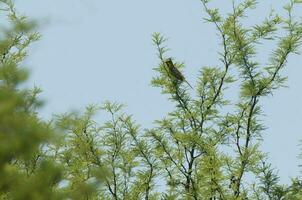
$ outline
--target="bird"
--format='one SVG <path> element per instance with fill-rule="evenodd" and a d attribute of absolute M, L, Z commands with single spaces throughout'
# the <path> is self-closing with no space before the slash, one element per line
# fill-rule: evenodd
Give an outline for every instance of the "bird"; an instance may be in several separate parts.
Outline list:
<path fill-rule="evenodd" d="M 169 58 L 165 60 L 165 65 L 167 66 L 169 74 L 173 76 L 173 78 L 174 78 L 179 81 L 182 82 L 186 82 L 193 90 L 193 88 L 190 84 L 185 78 L 181 72 L 175 67 L 171 58 Z"/>

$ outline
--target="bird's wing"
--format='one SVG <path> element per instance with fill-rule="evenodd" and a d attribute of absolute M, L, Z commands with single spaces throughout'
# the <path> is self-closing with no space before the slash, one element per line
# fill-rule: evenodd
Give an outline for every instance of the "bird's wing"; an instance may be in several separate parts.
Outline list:
<path fill-rule="evenodd" d="M 183 80 L 185 79 L 181 72 L 177 69 L 173 63 L 171 58 L 170 58 L 165 61 L 165 62 L 168 68 L 170 74 L 175 78 L 181 81 L 185 81 Z"/>

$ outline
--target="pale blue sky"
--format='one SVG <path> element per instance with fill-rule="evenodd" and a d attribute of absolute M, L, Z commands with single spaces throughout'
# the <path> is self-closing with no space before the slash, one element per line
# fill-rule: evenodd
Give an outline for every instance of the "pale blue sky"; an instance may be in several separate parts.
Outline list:
<path fill-rule="evenodd" d="M 44 91 L 42 96 L 47 102 L 41 113 L 47 119 L 53 114 L 74 110 L 81 110 L 90 103 L 100 103 L 106 100 L 116 101 L 127 104 L 127 111 L 144 127 L 151 127 L 154 120 L 162 117 L 173 107 L 168 102 L 165 96 L 161 95 L 159 89 L 150 87 L 150 81 L 153 74 L 152 69 L 158 62 L 151 38 L 152 32 L 160 32 L 169 38 L 168 44 L 171 49 L 170 55 L 187 64 L 185 73 L 191 83 L 195 82 L 197 73 L 202 66 L 217 65 L 218 39 L 213 26 L 205 23 L 202 19 L 205 15 L 199 0 L 56 0 L 16 0 L 17 9 L 23 13 L 31 17 L 48 23 L 41 26 L 42 39 L 33 46 L 30 56 L 26 63 L 32 71 L 31 83 L 42 87 Z M 299 154 L 298 140 L 301 139 L 302 110 L 301 106 L 302 98 L 301 88 L 302 56 L 292 56 L 287 69 L 282 72 L 289 77 L 288 83 L 289 87 L 278 90 L 273 97 L 266 98 L 262 102 L 265 115 L 264 122 L 268 128 L 264 133 L 263 149 L 269 153 L 273 166 L 277 168 L 283 182 L 288 182 L 290 176 L 294 176 L 299 174 L 297 154 Z M 261 6 L 255 11 L 251 13 L 250 24 L 264 18 L 263 13 L 268 13 L 272 5 L 278 11 L 286 0 L 270 0 L 260 4 Z M 225 9 L 230 8 L 230 0 L 216 0 L 216 6 Z"/>

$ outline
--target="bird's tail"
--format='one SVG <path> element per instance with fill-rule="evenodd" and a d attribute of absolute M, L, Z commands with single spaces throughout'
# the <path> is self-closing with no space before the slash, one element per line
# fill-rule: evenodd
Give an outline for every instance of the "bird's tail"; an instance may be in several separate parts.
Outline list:
<path fill-rule="evenodd" d="M 186 83 L 194 90 L 194 89 L 189 82 L 185 80 Z"/>

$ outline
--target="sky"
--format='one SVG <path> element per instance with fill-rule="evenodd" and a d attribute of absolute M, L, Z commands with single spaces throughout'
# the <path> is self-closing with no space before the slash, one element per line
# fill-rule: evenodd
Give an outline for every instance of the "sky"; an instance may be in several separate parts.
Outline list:
<path fill-rule="evenodd" d="M 150 81 L 155 72 L 151 69 L 159 63 L 151 38 L 152 32 L 160 32 L 168 38 L 169 55 L 186 64 L 185 75 L 191 84 L 195 82 L 199 70 L 204 66 L 215 66 L 219 65 L 217 57 L 219 49 L 219 39 L 213 25 L 205 23 L 203 19 L 206 15 L 199 0 L 81 0 L 16 0 L 16 7 L 18 11 L 41 23 L 39 30 L 42 35 L 41 40 L 32 46 L 25 64 L 32 72 L 29 84 L 40 86 L 43 90 L 41 97 L 45 101 L 45 105 L 41 112 L 42 117 L 48 119 L 54 114 L 72 111 L 83 111 L 86 106 L 93 103 L 99 104 L 107 100 L 123 103 L 127 105 L 126 110 L 131 115 L 144 127 L 151 127 L 154 120 L 161 118 L 174 107 L 167 101 L 167 96 L 160 94 L 160 89 L 151 87 Z M 271 163 L 278 170 L 282 183 L 288 183 L 291 177 L 300 175 L 299 161 L 297 157 L 299 153 L 299 140 L 302 139 L 301 130 L 302 116 L 301 69 L 302 56 L 291 56 L 287 66 L 281 74 L 288 76 L 288 87 L 277 90 L 273 96 L 265 98 L 261 102 L 264 114 L 263 121 L 267 128 L 264 132 L 263 150 L 268 153 Z M 261 3 L 258 8 L 249 14 L 250 18 L 245 23 L 252 23 L 262 21 L 271 8 L 284 13 L 281 9 L 286 0 L 268 0 Z M 231 7 L 231 0 L 215 0 L 212 6 L 221 8 L 222 13 Z M 265 52 L 258 59 L 265 60 Z M 273 47 L 268 44 L 263 51 Z"/>

